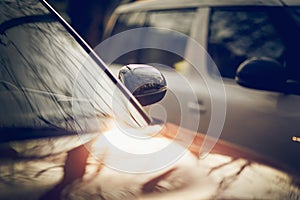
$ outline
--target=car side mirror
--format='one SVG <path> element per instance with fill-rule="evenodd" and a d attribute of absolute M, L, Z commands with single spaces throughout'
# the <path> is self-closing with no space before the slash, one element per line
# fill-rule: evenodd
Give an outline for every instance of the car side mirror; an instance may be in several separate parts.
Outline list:
<path fill-rule="evenodd" d="M 153 67 L 149 65 L 139 64 L 131 64 L 122 67 L 119 72 L 119 78 L 121 81 L 127 88 L 137 99 L 143 106 L 149 105 L 157 102 L 161 100 L 165 96 L 167 89 L 166 85 L 167 85 L 166 81 L 164 77 L 160 71 Z"/>
<path fill-rule="evenodd" d="M 237 83 L 245 87 L 262 90 L 277 91 L 284 91 L 286 86 L 287 75 L 285 67 L 275 60 L 270 58 L 264 57 L 259 58 L 255 57 L 248 59 L 239 65 L 237 70 L 235 79 Z"/>

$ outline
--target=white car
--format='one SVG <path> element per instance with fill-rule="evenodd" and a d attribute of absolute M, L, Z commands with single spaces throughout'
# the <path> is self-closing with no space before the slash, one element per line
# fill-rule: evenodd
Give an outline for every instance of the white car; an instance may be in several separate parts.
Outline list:
<path fill-rule="evenodd" d="M 121 66 L 130 63 L 151 63 L 155 66 L 165 75 L 169 90 L 159 109 L 149 109 L 153 115 L 158 112 L 165 113 L 166 120 L 217 137 L 220 130 L 220 138 L 249 148 L 265 155 L 275 160 L 283 162 L 296 168 L 300 168 L 300 82 L 300 70 L 298 61 L 300 41 L 300 1 L 282 0 L 259 1 L 255 0 L 240 1 L 224 0 L 191 0 L 187 1 L 175 0 L 152 0 L 121 5 L 115 10 L 106 27 L 105 38 L 112 38 L 120 33 L 130 33 L 131 37 L 117 41 L 120 49 L 128 49 L 128 51 L 118 51 L 105 49 L 105 53 L 99 48 L 104 60 L 111 65 L 112 71 L 118 71 Z M 148 32 L 122 32 L 129 30 L 141 30 L 133 28 L 149 28 Z M 166 45 L 171 45 L 173 52 L 169 51 Z M 188 60 L 197 60 L 196 66 Z M 197 43 L 201 47 L 194 47 Z M 150 27 L 156 27 L 153 31 Z M 122 55 L 117 59 L 116 55 Z"/>

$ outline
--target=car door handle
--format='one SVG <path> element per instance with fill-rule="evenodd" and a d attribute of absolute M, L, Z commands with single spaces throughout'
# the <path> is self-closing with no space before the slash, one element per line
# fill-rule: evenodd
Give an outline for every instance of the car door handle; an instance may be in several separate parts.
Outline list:
<path fill-rule="evenodd" d="M 188 105 L 187 103 L 188 108 L 190 111 L 200 113 L 198 112 L 203 113 L 207 112 L 206 111 L 206 108 L 202 101 L 197 101 L 199 102 L 188 102 Z"/>

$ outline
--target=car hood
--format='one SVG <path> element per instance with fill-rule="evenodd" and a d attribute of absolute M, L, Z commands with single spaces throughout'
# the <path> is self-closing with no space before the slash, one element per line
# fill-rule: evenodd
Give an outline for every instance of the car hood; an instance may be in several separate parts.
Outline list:
<path fill-rule="evenodd" d="M 252 152 L 222 141 L 218 141 L 210 153 L 199 157 L 199 149 L 205 138 L 201 133 L 197 135 L 188 149 L 174 162 L 152 171 L 134 173 L 134 171 L 122 170 L 123 165 L 140 166 L 137 168 L 147 168 L 157 161 L 163 162 L 168 156 L 164 154 L 156 158 L 145 156 L 143 160 L 134 160 L 119 154 L 111 150 L 109 145 L 105 146 L 105 141 L 112 132 L 111 130 L 99 136 L 93 145 L 85 147 L 90 154 L 87 162 L 85 174 L 71 183 L 66 182 L 67 177 L 66 173 L 77 168 L 77 165 L 65 165 L 66 155 L 60 154 L 40 159 L 16 160 L 11 160 L 7 162 L 1 162 L 0 187 L 0 198 L 11 199 L 53 199 L 49 192 L 59 192 L 56 197 L 64 199 L 184 199 L 287 199 L 300 197 L 299 180 L 298 175 L 284 167 L 262 157 Z M 154 126 L 149 129 L 156 130 L 160 128 L 160 134 L 155 136 L 152 144 L 153 148 L 159 149 L 161 145 L 172 143 L 176 149 L 184 149 L 181 140 L 175 137 L 179 127 L 167 123 L 164 127 Z M 129 152 L 140 147 L 140 153 L 144 153 L 142 147 L 128 144 Z M 192 134 L 190 131 L 184 130 L 187 135 Z M 145 144 L 144 148 L 149 148 Z"/>

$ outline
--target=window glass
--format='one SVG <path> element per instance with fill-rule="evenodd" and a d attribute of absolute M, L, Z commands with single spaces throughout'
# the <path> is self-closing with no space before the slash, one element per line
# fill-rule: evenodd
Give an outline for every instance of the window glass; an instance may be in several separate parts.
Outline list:
<path fill-rule="evenodd" d="M 300 7 L 291 7 L 287 10 L 289 11 L 289 15 L 291 15 L 291 16 L 295 21 L 295 22 L 298 26 L 299 28 L 300 24 Z"/>
<path fill-rule="evenodd" d="M 178 49 L 183 52 L 185 51 L 187 41 L 185 37 L 181 34 L 189 35 L 194 17 L 195 11 L 194 9 L 168 10 L 152 11 L 141 13 L 131 13 L 120 15 L 112 34 L 122 31 L 128 30 L 133 28 L 142 27 L 153 27 L 160 28 L 148 34 L 144 34 L 139 36 L 132 36 L 137 44 L 142 42 L 145 45 L 150 44 L 156 46 L 166 46 L 170 45 L 174 48 Z M 115 61 L 115 63 L 123 64 L 134 63 L 158 63 L 170 67 L 174 67 L 174 65 L 182 60 L 180 56 L 163 50 L 155 49 L 147 48 L 149 49 L 141 49 L 125 54 Z M 179 32 L 177 34 L 169 30 Z M 139 16 L 146 16 L 143 18 L 137 16 Z M 133 41 L 129 38 L 128 40 Z"/>
<path fill-rule="evenodd" d="M 190 35 L 190 32 L 195 12 L 194 10 L 186 10 L 182 9 L 182 10 L 157 11 L 149 12 L 147 18 L 146 22 L 146 26 L 150 27 L 163 28 L 155 31 L 155 34 L 148 35 L 143 39 L 146 44 L 148 42 L 157 46 L 167 47 L 167 46 L 174 50 L 176 49 L 183 56 L 185 51 L 187 42 L 187 38 L 180 34 Z M 171 52 L 158 49 L 143 49 L 139 54 L 141 62 L 146 63 L 157 63 L 162 64 L 159 66 L 164 66 L 168 67 L 175 68 L 176 64 L 181 62 L 183 59 L 182 57 L 176 54 Z M 180 32 L 178 33 L 171 32 L 173 31 Z"/>
<path fill-rule="evenodd" d="M 89 56 L 66 29 L 47 11 L 43 9 L 43 5 L 36 1 L 31 4 L 28 3 L 23 7 L 21 2 L 15 3 L 16 9 L 9 3 L 2 2 L 0 9 L 0 19 L 4 19 L 0 24 L 0 62 L 1 66 L 0 77 L 0 102 L 1 106 L 0 115 L 0 127 L 42 128 L 47 127 L 61 128 L 73 131 L 78 127 L 84 132 L 88 132 L 91 130 L 107 128 L 108 119 L 118 116 L 123 122 L 132 126 L 141 126 L 146 124 L 145 120 L 113 82 L 104 72 Z M 92 117 L 97 117 L 97 121 L 90 119 Z M 24 12 L 18 12 L 21 7 Z M 5 12 L 6 16 L 1 17 Z"/>
<path fill-rule="evenodd" d="M 190 32 L 193 19 L 195 14 L 194 10 L 179 10 L 181 11 L 176 10 L 172 10 L 170 11 L 157 11 L 149 12 L 149 14 L 147 18 L 147 26 L 154 27 L 170 29 L 190 36 Z"/>
<path fill-rule="evenodd" d="M 280 21 L 284 20 L 284 16 L 280 14 L 279 10 L 271 8 L 261 8 L 255 7 L 253 8 L 212 8 L 210 20 L 208 43 L 208 52 L 217 65 L 220 72 L 223 77 L 234 78 L 236 70 L 241 62 L 250 57 L 269 57 L 277 60 L 283 64 L 286 64 L 287 43 L 281 30 L 285 28 L 291 29 L 293 27 L 287 27 Z M 283 20 L 279 18 L 283 16 Z"/>
<path fill-rule="evenodd" d="M 135 13 L 128 13 L 119 15 L 115 25 L 112 32 L 112 35 L 114 35 L 123 31 L 124 31 L 135 28 L 143 27 L 143 26 L 145 19 L 145 13 L 143 12 L 137 12 Z"/>
<path fill-rule="evenodd" d="M 300 77 L 299 56 L 299 52 L 298 48 L 300 47 L 300 36 L 299 38 L 300 32 L 300 7 L 296 6 L 297 7 L 290 7 L 287 11 L 287 15 L 291 18 L 290 23 L 288 23 L 291 28 L 286 29 L 287 35 L 287 37 L 290 42 L 288 42 L 289 45 L 290 63 L 288 66 L 290 78 L 291 79 L 296 80 L 300 85 Z M 283 23 L 287 23 L 288 21 L 287 22 L 283 22 Z"/>

